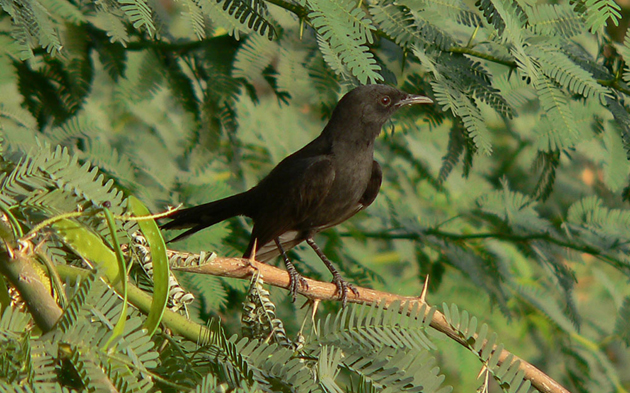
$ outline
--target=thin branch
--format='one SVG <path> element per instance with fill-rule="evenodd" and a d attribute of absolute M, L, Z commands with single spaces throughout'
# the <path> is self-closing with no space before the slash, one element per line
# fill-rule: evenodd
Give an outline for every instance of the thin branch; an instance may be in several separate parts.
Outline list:
<path fill-rule="evenodd" d="M 298 18 L 302 19 L 307 17 L 308 13 L 308 9 L 297 4 L 282 0 L 266 0 L 266 2 L 273 4 L 295 14 Z"/>
<path fill-rule="evenodd" d="M 126 47 L 127 50 L 136 51 L 150 49 L 158 49 L 163 51 L 176 53 L 180 55 L 190 52 L 202 49 L 211 48 L 225 38 L 224 36 L 217 36 L 200 40 L 188 41 L 184 41 L 184 40 L 173 42 L 153 40 L 143 40 L 131 42 L 127 42 Z M 238 42 L 235 38 L 233 42 Z"/>
<path fill-rule="evenodd" d="M 499 64 L 501 64 L 513 68 L 517 68 L 517 62 L 501 58 L 485 53 L 477 51 L 467 47 L 451 46 L 447 51 L 451 53 L 456 53 L 465 54 L 482 59 Z"/>
<path fill-rule="evenodd" d="M 414 240 L 418 241 L 427 236 L 435 236 L 441 238 L 458 241 L 474 240 L 493 239 L 505 240 L 518 243 L 527 243 L 539 240 L 544 241 L 573 250 L 592 255 L 603 260 L 620 269 L 628 270 L 628 265 L 621 260 L 603 252 L 599 249 L 588 245 L 578 244 L 554 237 L 548 233 L 542 233 L 523 235 L 519 235 L 501 232 L 500 233 L 490 232 L 483 233 L 463 234 L 448 232 L 437 229 L 427 229 L 426 231 L 418 232 L 393 233 L 384 231 L 380 232 L 366 232 L 361 234 L 363 237 L 390 240 L 400 239 L 407 240 Z M 349 237 L 354 235 L 347 233 L 341 233 L 341 237 Z"/>
<path fill-rule="evenodd" d="M 607 80 L 597 79 L 596 81 L 603 86 L 611 87 L 612 88 L 625 94 L 630 96 L 630 90 L 626 87 L 621 85 L 617 79 Z"/>
<path fill-rule="evenodd" d="M 214 258 L 206 258 L 203 265 L 183 266 L 171 266 L 175 270 L 225 277 L 248 279 L 257 271 L 261 274 L 265 283 L 289 290 L 290 278 L 286 271 L 263 263 L 241 258 L 232 258 L 216 257 Z M 499 366 L 512 354 L 512 362 L 520 361 L 519 369 L 523 371 L 525 379 L 529 380 L 534 387 L 543 393 L 569 393 L 569 391 L 533 365 L 503 349 L 499 356 Z M 384 302 L 385 307 L 389 307 L 396 301 L 400 306 L 408 302 L 426 304 L 420 297 L 403 296 L 361 287 L 357 287 L 358 295 L 349 291 L 347 301 L 352 303 L 365 304 L 372 304 Z M 299 286 L 298 293 L 312 300 L 339 300 L 336 292 L 337 288 L 334 284 L 305 278 L 308 284 L 308 290 Z M 464 337 L 448 323 L 444 314 L 435 310 L 430 326 L 470 350 L 470 346 Z M 199 255 L 168 250 L 169 260 L 188 261 L 199 260 Z M 484 341 L 482 348 L 477 354 L 478 356 L 485 347 L 488 341 Z M 497 346 L 495 344 L 492 351 L 496 350 Z"/>
<path fill-rule="evenodd" d="M 12 249 L 6 242 L 4 249 L 0 251 L 0 272 L 5 275 L 17 290 L 27 306 L 29 311 L 38 327 L 44 332 L 50 331 L 53 328 L 63 312 L 51 294 L 51 288 L 44 284 L 41 278 L 46 276 L 36 268 L 37 264 L 33 255 L 18 249 Z"/>

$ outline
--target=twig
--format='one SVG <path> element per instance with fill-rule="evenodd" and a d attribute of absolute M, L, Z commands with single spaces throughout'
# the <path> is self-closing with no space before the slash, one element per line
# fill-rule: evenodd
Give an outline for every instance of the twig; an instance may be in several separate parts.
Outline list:
<path fill-rule="evenodd" d="M 513 68 L 517 68 L 517 63 L 514 61 L 501 58 L 492 55 L 487 53 L 476 51 L 468 47 L 463 47 L 453 46 L 449 48 L 448 47 L 447 52 L 454 53 L 465 54 L 482 59 L 499 64 L 501 64 Z"/>
<path fill-rule="evenodd" d="M 423 237 L 430 236 L 458 241 L 492 239 L 496 239 L 520 243 L 526 243 L 534 241 L 545 241 L 561 247 L 592 255 L 624 271 L 628 270 L 627 264 L 621 260 L 603 252 L 599 249 L 588 245 L 572 243 L 572 242 L 557 238 L 546 232 L 520 235 L 502 232 L 489 232 L 466 234 L 454 233 L 431 228 L 420 232 L 405 232 L 401 233 L 381 232 L 372 232 L 362 233 L 361 236 L 368 238 L 374 238 L 386 240 L 406 239 L 407 240 L 422 240 Z M 342 237 L 355 236 L 348 233 L 340 233 Z"/>

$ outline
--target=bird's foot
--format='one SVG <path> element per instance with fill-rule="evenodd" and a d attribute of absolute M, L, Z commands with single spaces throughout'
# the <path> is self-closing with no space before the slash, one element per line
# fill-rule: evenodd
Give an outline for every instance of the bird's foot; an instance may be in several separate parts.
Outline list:
<path fill-rule="evenodd" d="M 306 290 L 309 288 L 308 284 L 305 278 L 301 275 L 299 273 L 295 268 L 289 268 L 289 265 L 287 265 L 287 270 L 290 277 L 290 281 L 289 290 L 292 298 L 292 302 L 295 302 L 299 288 L 299 286 Z"/>
<path fill-rule="evenodd" d="M 351 284 L 342 278 L 338 272 L 337 274 L 333 274 L 333 278 L 332 283 L 336 285 L 337 291 L 339 294 L 339 298 L 342 302 L 342 307 L 345 307 L 347 303 L 347 298 L 348 290 L 351 290 L 357 297 L 359 294 L 358 290 Z"/>
<path fill-rule="evenodd" d="M 277 239 L 276 237 L 275 242 L 282 256 L 288 273 L 290 277 L 289 290 L 292 297 L 292 302 L 295 302 L 298 290 L 298 286 L 302 286 L 303 289 L 307 290 L 309 286 L 306 280 L 300 275 L 287 255 L 278 237 Z"/>

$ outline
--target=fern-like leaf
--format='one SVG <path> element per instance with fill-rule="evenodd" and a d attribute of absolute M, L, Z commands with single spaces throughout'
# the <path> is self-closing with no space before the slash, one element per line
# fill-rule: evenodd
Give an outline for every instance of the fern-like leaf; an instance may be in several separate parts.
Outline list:
<path fill-rule="evenodd" d="M 496 75 L 493 81 L 493 85 L 498 89 L 510 107 L 517 109 L 528 103 L 536 99 L 536 95 L 532 87 L 527 82 L 510 72 L 506 72 L 497 76 Z"/>
<path fill-rule="evenodd" d="M 623 43 L 624 44 L 619 46 L 619 52 L 622 57 L 624 62 L 623 73 L 623 79 L 626 83 L 630 83 L 630 28 L 626 32 Z"/>
<path fill-rule="evenodd" d="M 335 381 L 336 377 L 339 372 L 339 365 L 343 356 L 343 351 L 335 347 L 323 346 L 319 354 L 318 360 L 317 375 L 319 383 L 324 387 L 325 391 L 333 393 L 343 393 L 343 391 L 339 385 Z"/>
<path fill-rule="evenodd" d="M 570 320 L 562 309 L 549 293 L 545 289 L 522 285 L 517 288 L 519 294 L 523 299 L 532 304 L 539 310 L 545 314 L 553 323 L 568 333 L 576 333 L 576 327 L 572 321 Z"/>
<path fill-rule="evenodd" d="M 195 0 L 183 0 L 182 4 L 185 10 L 184 13 L 189 21 L 189 23 L 198 39 L 201 40 L 206 37 L 206 28 L 204 19 L 203 10 L 199 4 L 199 1 Z"/>
<path fill-rule="evenodd" d="M 476 354 L 497 381 L 505 391 L 526 393 L 531 385 L 531 381 L 524 381 L 524 371 L 520 369 L 520 361 L 514 361 L 512 354 L 503 359 L 500 366 L 498 365 L 499 359 L 504 347 L 503 344 L 497 344 L 498 336 L 495 331 L 489 335 L 489 328 L 487 324 L 483 323 L 478 330 L 476 317 L 469 317 L 469 314 L 465 311 L 460 312 L 457 305 L 453 304 L 449 307 L 446 303 L 443 303 L 443 308 L 446 319 L 453 329 L 457 330 L 462 337 L 466 337 L 468 344 L 468 348 Z"/>
<path fill-rule="evenodd" d="M 442 106 L 444 110 L 449 110 L 456 116 L 460 118 L 468 131 L 477 148 L 484 153 L 489 155 L 492 151 L 492 147 L 490 139 L 490 134 L 479 108 L 472 100 L 460 91 L 450 82 L 446 80 L 439 80 L 431 83 L 437 102 Z"/>
<path fill-rule="evenodd" d="M 509 119 L 513 117 L 513 111 L 511 106 L 495 87 L 491 84 L 492 79 L 490 74 L 480 63 L 472 61 L 468 58 L 463 56 L 446 55 L 442 55 L 436 60 L 442 69 L 441 74 L 451 82 L 460 90 L 486 103 L 494 109 L 501 115 Z"/>
<path fill-rule="evenodd" d="M 375 21 L 384 33 L 388 35 L 391 39 L 403 48 L 412 48 L 420 43 L 422 46 L 431 45 L 425 38 L 422 33 L 417 27 L 413 16 L 407 9 L 391 3 L 375 3 L 369 7 Z"/>
<path fill-rule="evenodd" d="M 79 314 L 85 303 L 88 295 L 90 292 L 93 284 L 96 280 L 97 276 L 94 272 L 85 277 L 81 282 L 78 290 L 74 295 L 72 299 L 64 311 L 64 313 L 61 318 L 57 322 L 57 327 L 63 332 L 67 332 L 77 321 L 79 317 Z"/>
<path fill-rule="evenodd" d="M 232 17 L 242 25 L 246 26 L 251 30 L 258 32 L 262 36 L 267 35 L 268 40 L 272 40 L 276 34 L 272 24 L 267 20 L 268 14 L 266 3 L 261 0 L 218 0 L 217 3 L 222 6 L 223 11 Z"/>
<path fill-rule="evenodd" d="M 630 159 L 630 115 L 625 107 L 622 103 L 617 100 L 607 97 L 606 99 L 608 108 L 613 115 L 617 125 L 621 132 L 621 137 L 623 142 L 623 146 L 626 152 L 626 156 Z"/>
<path fill-rule="evenodd" d="M 549 196 L 553 190 L 553 186 L 556 178 L 556 171 L 560 163 L 560 151 L 553 151 L 551 152 L 539 152 L 536 160 L 534 163 L 534 169 L 540 169 L 541 173 L 532 196 L 538 200 L 545 201 Z"/>
<path fill-rule="evenodd" d="M 582 95 L 587 98 L 594 97 L 602 103 L 605 102 L 605 96 L 610 94 L 609 90 L 605 87 L 596 82 L 592 75 L 587 71 L 573 62 L 570 58 L 556 48 L 548 47 L 543 49 L 541 54 L 538 59 L 542 72 L 561 86 L 566 88 L 573 93 Z"/>
<path fill-rule="evenodd" d="M 449 135 L 449 140 L 447 148 L 447 152 L 442 158 L 442 165 L 437 180 L 442 184 L 447 178 L 459 161 L 464 150 L 465 144 L 465 139 L 462 134 L 463 130 L 456 126 L 461 123 L 456 122 L 451 128 Z"/>
<path fill-rule="evenodd" d="M 583 5 L 586 11 L 586 24 L 589 30 L 593 33 L 606 26 L 609 20 L 616 26 L 618 25 L 618 21 L 622 17 L 620 13 L 621 8 L 615 1 L 611 0 L 584 0 L 577 3 Z"/>
<path fill-rule="evenodd" d="M 512 36 L 515 31 L 514 28 L 521 26 L 523 22 L 525 13 L 517 2 L 508 2 L 504 0 L 478 0 L 475 4 L 483 14 L 487 22 L 492 25 L 500 36 L 507 30 L 508 34 Z M 515 37 L 511 37 L 513 42 Z"/>
<path fill-rule="evenodd" d="M 156 29 L 153 20 L 152 11 L 145 0 L 118 0 L 121 5 L 120 7 L 135 28 L 139 30 L 144 28 L 151 37 L 154 35 Z"/>
<path fill-rule="evenodd" d="M 362 9 L 356 8 L 353 1 L 347 0 L 324 1 L 320 0 L 309 0 L 308 4 L 312 11 L 308 14 L 313 26 L 321 37 L 329 44 L 332 51 L 362 84 L 373 83 L 384 79 L 379 73 L 380 67 L 376 62 L 373 55 L 365 44 L 373 42 L 372 33 L 373 27 L 370 20 Z"/>
<path fill-rule="evenodd" d="M 0 6 L 11 16 L 13 24 L 13 36 L 21 47 L 22 60 L 25 60 L 33 56 L 32 49 L 36 43 L 46 50 L 49 54 L 54 55 L 61 50 L 62 45 L 55 25 L 48 10 L 37 0 L 32 0 L 17 2 L 6 0 L 0 1 Z"/>
<path fill-rule="evenodd" d="M 579 139 L 580 134 L 577 126 L 575 122 L 575 117 L 568 104 L 566 95 L 550 79 L 541 74 L 534 83 L 545 117 L 548 121 L 537 131 L 539 134 L 539 147 L 544 150 L 550 151 L 555 150 L 560 150 L 574 145 Z"/>
<path fill-rule="evenodd" d="M 630 225 L 630 212 L 620 209 L 611 209 L 604 207 L 602 201 L 596 197 L 586 197 L 572 205 L 569 209 L 567 215 L 567 222 L 568 228 L 576 234 L 580 234 L 583 241 L 594 245 L 598 248 L 604 249 L 610 253 L 614 253 L 619 258 L 627 263 L 629 259 L 627 254 L 630 250 L 628 234 L 624 227 Z"/>
<path fill-rule="evenodd" d="M 630 163 L 628 160 L 626 147 L 619 129 L 615 127 L 606 127 L 606 132 L 604 140 L 607 153 L 604 165 L 604 181 L 611 191 L 616 192 L 620 190 L 624 185 L 628 178 L 630 167 Z"/>
<path fill-rule="evenodd" d="M 575 12 L 569 4 L 538 4 L 533 7 L 526 8 L 529 23 L 535 32 L 552 36 L 557 35 L 561 35 L 567 38 L 571 38 L 584 32 L 584 21 L 581 15 Z"/>
<path fill-rule="evenodd" d="M 413 17 L 415 25 L 421 33 L 425 42 L 442 50 L 447 50 L 456 44 L 456 40 L 446 31 L 435 25 L 435 20 L 433 15 L 427 14 L 413 11 L 410 12 Z"/>
<path fill-rule="evenodd" d="M 95 143 L 88 141 L 85 146 L 85 150 L 81 156 L 84 159 L 89 159 L 97 166 L 106 173 L 116 179 L 118 183 L 129 190 L 136 190 L 137 184 L 135 180 L 135 173 L 137 169 L 129 159 L 125 155 L 121 155 L 117 150 L 106 143 Z"/>
<path fill-rule="evenodd" d="M 255 83 L 255 78 L 263 74 L 263 72 L 274 60 L 277 56 L 277 53 L 280 49 L 278 43 L 261 38 L 260 36 L 250 35 L 242 44 L 236 53 L 232 74 L 235 78 L 242 78 L 251 83 Z"/>
<path fill-rule="evenodd" d="M 320 36 L 318 36 L 317 39 L 318 46 L 321 53 L 323 59 L 333 72 L 344 80 L 351 80 L 355 78 L 353 76 L 341 58 L 340 55 L 333 50 L 329 42 L 325 40 Z"/>
<path fill-rule="evenodd" d="M 482 196 L 478 201 L 478 205 L 482 211 L 496 216 L 508 223 L 516 231 L 520 230 L 531 231 L 537 233 L 543 232 L 551 230 L 551 224 L 545 219 L 541 218 L 539 214 L 534 208 L 535 205 L 529 197 L 518 192 L 510 191 L 506 180 L 502 180 L 502 189 Z"/>
<path fill-rule="evenodd" d="M 129 35 L 125 21 L 123 11 L 115 7 L 110 8 L 110 4 L 107 2 L 98 2 L 95 17 L 95 24 L 103 29 L 110 38 L 110 43 L 119 43 L 124 47 L 129 40 Z"/>
<path fill-rule="evenodd" d="M 81 11 L 78 6 L 67 0 L 38 0 L 53 17 L 53 19 L 58 18 L 72 23 L 78 25 L 82 23 L 86 22 L 87 18 L 85 16 Z"/>
<path fill-rule="evenodd" d="M 328 344 L 343 348 L 347 348 L 355 342 L 359 342 L 364 346 L 371 348 L 379 348 L 383 346 L 388 346 L 394 348 L 420 348 L 431 349 L 433 345 L 423 331 L 430 321 L 430 317 L 425 317 L 426 306 L 422 307 L 413 307 L 409 304 L 405 306 L 410 316 L 401 315 L 400 308 L 393 306 L 386 310 L 383 304 L 379 305 L 346 307 L 336 315 L 328 315 L 322 326 L 318 326 L 319 337 L 318 344 Z"/>
<path fill-rule="evenodd" d="M 618 313 L 617 320 L 616 320 L 614 332 L 624 341 L 627 346 L 630 346 L 630 297 L 626 297 Z"/>
<path fill-rule="evenodd" d="M 430 14 L 439 15 L 443 17 L 449 17 L 455 20 L 459 23 L 466 26 L 473 27 L 480 26 L 482 22 L 480 17 L 466 6 L 464 2 L 453 0 L 445 0 L 441 1 L 431 0 L 403 0 L 398 2 L 398 3 L 407 7 L 412 10 L 425 12 Z"/>

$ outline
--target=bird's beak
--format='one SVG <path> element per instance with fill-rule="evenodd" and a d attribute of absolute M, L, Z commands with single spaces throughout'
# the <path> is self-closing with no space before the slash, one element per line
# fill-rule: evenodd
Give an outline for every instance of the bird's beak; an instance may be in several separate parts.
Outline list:
<path fill-rule="evenodd" d="M 432 104 L 433 100 L 425 96 L 417 95 L 408 95 L 408 96 L 401 100 L 395 106 L 400 107 L 408 105 L 423 104 Z"/>

